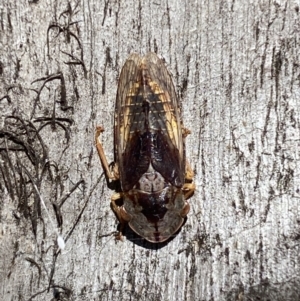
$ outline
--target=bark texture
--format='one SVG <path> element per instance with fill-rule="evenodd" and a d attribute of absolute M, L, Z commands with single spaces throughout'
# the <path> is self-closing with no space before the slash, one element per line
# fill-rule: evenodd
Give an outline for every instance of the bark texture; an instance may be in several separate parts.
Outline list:
<path fill-rule="evenodd" d="M 300 30 L 299 1 L 255 1 L 198 0 L 194 1 L 164 0 L 145 1 L 91 0 L 84 1 L 34 0 L 9 1 L 0 4 L 0 283 L 0 300 L 204 300 L 298 300 L 300 296 L 299 240 L 300 232 L 299 100 L 300 94 L 299 34 Z M 126 242 L 115 241 L 113 234 L 118 223 L 110 207 L 111 190 L 107 187 L 94 144 L 94 131 L 97 124 L 106 127 L 102 139 L 108 159 L 113 160 L 113 114 L 118 78 L 122 66 L 131 51 L 143 54 L 151 50 L 164 58 L 182 102 L 184 125 L 192 131 L 187 140 L 187 156 L 195 172 L 196 194 L 190 199 L 191 211 L 181 232 L 169 242 L 160 246 L 148 244 L 128 230 Z M 61 232 L 66 242 L 65 250 L 58 252 L 55 230 L 61 224 Z M 55 223 L 53 227 L 41 203 L 41 195 Z"/>

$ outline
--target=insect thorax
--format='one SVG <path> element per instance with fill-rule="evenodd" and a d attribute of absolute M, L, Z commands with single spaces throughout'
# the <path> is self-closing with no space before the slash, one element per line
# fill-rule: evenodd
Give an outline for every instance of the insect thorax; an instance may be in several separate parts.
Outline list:
<path fill-rule="evenodd" d="M 138 183 L 134 188 L 138 189 L 145 192 L 155 192 L 160 191 L 165 187 L 167 183 L 165 181 L 163 177 L 159 172 L 155 171 L 151 164 L 150 163 L 148 171 L 142 175 L 138 182 Z"/>
<path fill-rule="evenodd" d="M 159 227 L 160 221 L 164 220 L 165 216 L 172 212 L 179 217 L 181 211 L 185 204 L 184 196 L 181 189 L 173 186 L 169 183 L 167 183 L 161 174 L 154 170 L 151 164 L 150 165 L 148 171 L 144 173 L 133 189 L 127 192 L 124 196 L 124 207 L 129 214 L 133 217 L 137 215 L 142 214 L 149 222 L 153 224 L 154 228 Z"/>

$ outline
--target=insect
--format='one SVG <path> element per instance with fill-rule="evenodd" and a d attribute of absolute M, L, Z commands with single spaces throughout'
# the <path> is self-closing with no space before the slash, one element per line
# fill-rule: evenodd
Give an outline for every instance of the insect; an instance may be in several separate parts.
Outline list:
<path fill-rule="evenodd" d="M 115 159 L 113 165 L 109 165 L 98 137 L 103 130 L 102 126 L 96 128 L 96 145 L 101 162 L 107 177 L 114 181 L 120 181 L 121 191 L 113 194 L 111 200 L 112 207 L 121 224 L 119 238 L 123 237 L 122 232 L 126 223 L 140 236 L 153 243 L 163 242 L 175 234 L 182 225 L 190 209 L 190 205 L 185 201 L 194 194 L 195 186 L 193 179 L 194 174 L 185 158 L 185 138 L 190 132 L 182 124 L 178 100 L 170 74 L 161 60 L 152 52 L 141 58 L 138 54 L 131 54 L 123 66 L 119 80 L 115 107 L 114 134 L 114 152 Z"/>

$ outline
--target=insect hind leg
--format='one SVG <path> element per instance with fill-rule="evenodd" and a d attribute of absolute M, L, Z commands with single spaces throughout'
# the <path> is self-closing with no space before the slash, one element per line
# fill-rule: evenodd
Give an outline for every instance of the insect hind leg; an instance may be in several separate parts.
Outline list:
<path fill-rule="evenodd" d="M 125 210 L 123 206 L 119 206 L 116 202 L 122 199 L 123 196 L 122 193 L 116 193 L 112 195 L 111 200 L 111 206 L 117 217 L 120 223 L 120 228 L 117 234 L 116 235 L 116 239 L 119 240 L 123 240 L 123 233 L 124 229 L 127 224 L 131 219 L 131 217 Z"/>

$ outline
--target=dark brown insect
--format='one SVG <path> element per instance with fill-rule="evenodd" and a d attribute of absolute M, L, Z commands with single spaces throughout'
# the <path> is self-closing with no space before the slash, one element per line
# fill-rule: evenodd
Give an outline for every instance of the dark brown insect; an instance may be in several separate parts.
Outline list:
<path fill-rule="evenodd" d="M 136 54 L 130 55 L 124 65 L 120 76 L 115 108 L 114 142 L 115 154 L 115 163 L 113 169 L 109 166 L 101 144 L 98 138 L 104 128 L 98 127 L 96 131 L 96 146 L 108 179 L 120 181 L 122 192 L 112 195 L 112 206 L 121 224 L 120 238 L 123 227 L 127 223 L 138 234 L 147 240 L 156 243 L 165 241 L 175 233 L 182 225 L 190 207 L 186 201 L 194 192 L 196 186 L 192 183 L 193 173 L 185 159 L 185 146 L 184 141 L 189 131 L 182 126 L 179 106 L 173 83 L 169 73 L 160 59 L 152 52 L 143 57 Z M 123 199 L 123 205 L 117 205 L 116 201 Z"/>

